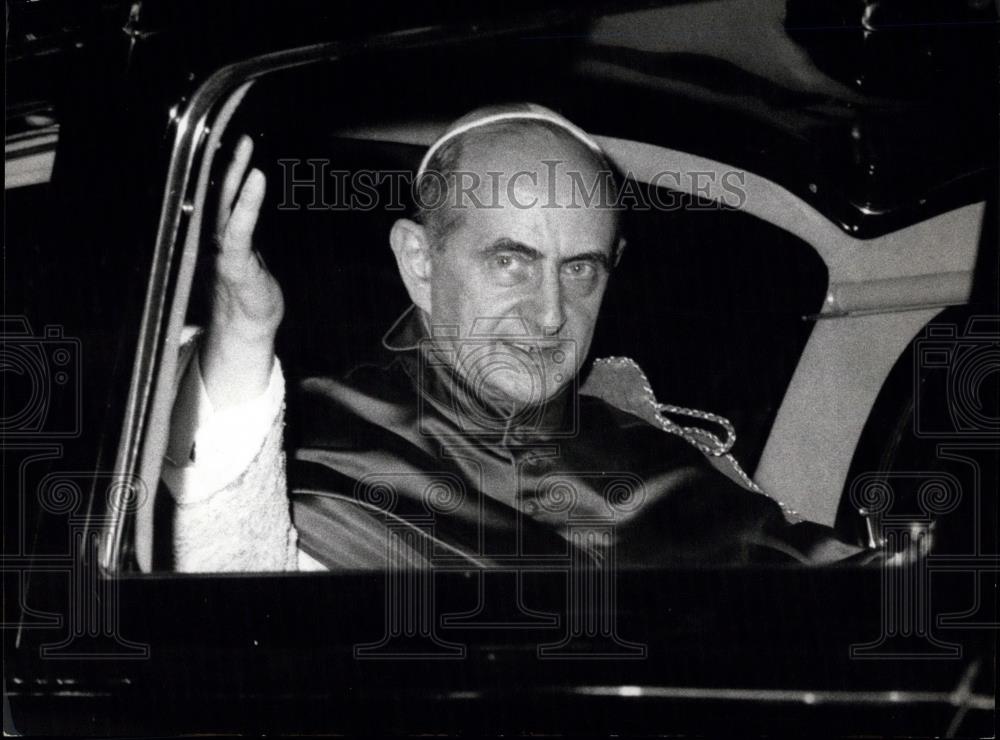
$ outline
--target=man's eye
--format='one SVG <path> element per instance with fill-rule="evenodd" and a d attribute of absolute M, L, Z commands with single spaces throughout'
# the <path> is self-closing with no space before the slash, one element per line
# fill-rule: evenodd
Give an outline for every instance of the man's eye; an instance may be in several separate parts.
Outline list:
<path fill-rule="evenodd" d="M 509 253 L 501 253 L 492 257 L 492 265 L 502 271 L 511 272 L 516 271 L 526 266 L 526 262 L 520 255 Z"/>
<path fill-rule="evenodd" d="M 532 271 L 530 263 L 521 256 L 513 253 L 500 253 L 490 257 L 487 263 L 491 274 L 498 284 L 506 286 L 511 286 L 522 283 L 529 278 Z"/>
<path fill-rule="evenodd" d="M 596 268 L 592 263 L 586 262 L 575 262 L 564 265 L 564 269 L 570 277 L 576 279 L 592 279 L 596 274 Z"/>

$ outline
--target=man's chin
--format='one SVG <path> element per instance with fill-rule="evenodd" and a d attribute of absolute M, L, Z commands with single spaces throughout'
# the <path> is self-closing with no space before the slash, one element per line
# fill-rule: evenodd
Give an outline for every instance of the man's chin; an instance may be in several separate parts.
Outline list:
<path fill-rule="evenodd" d="M 457 369 L 475 395 L 491 405 L 527 407 L 543 404 L 559 394 L 571 380 L 576 369 L 573 362 L 575 356 L 565 348 L 565 342 L 539 342 L 498 341 L 488 345 L 470 345 L 468 352 L 458 354 L 459 363 Z"/>
<path fill-rule="evenodd" d="M 546 378 L 539 375 L 529 373 L 499 372 L 492 376 L 484 389 L 486 397 L 501 402 L 505 401 L 521 407 L 541 405 L 555 397 L 565 386 L 566 382 L 556 382 L 554 378 Z"/>

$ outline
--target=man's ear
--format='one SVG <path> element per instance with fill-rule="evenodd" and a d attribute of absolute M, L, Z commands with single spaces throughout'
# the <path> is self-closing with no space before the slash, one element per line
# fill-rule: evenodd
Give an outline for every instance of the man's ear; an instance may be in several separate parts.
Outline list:
<path fill-rule="evenodd" d="M 429 315 L 431 311 L 431 273 L 432 267 L 431 246 L 425 227 L 409 219 L 397 219 L 390 232 L 390 245 L 395 255 L 400 275 L 413 303 Z"/>

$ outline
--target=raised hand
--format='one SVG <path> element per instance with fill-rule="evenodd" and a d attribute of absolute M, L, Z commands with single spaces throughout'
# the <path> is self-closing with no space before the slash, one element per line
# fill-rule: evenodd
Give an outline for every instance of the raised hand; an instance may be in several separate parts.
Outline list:
<path fill-rule="evenodd" d="M 211 318 L 201 356 L 202 375 L 210 398 L 218 410 L 259 396 L 267 387 L 274 355 L 274 339 L 285 309 L 281 288 L 253 248 L 253 234 L 265 193 L 266 181 L 262 172 L 255 168 L 243 179 L 253 151 L 253 141 L 244 135 L 238 143 L 220 192 L 214 237 L 216 252 Z"/>

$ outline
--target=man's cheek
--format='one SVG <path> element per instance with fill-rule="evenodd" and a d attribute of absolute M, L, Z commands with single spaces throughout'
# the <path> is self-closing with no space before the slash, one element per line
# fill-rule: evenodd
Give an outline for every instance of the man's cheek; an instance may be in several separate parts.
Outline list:
<path fill-rule="evenodd" d="M 575 301 L 567 305 L 567 329 L 571 331 L 573 336 L 579 339 L 589 337 L 595 327 L 601 304 L 602 294 Z"/>
<path fill-rule="evenodd" d="M 596 313 L 586 312 L 578 312 L 571 315 L 563 332 L 562 337 L 573 344 L 577 368 L 581 365 L 589 349 L 595 327 Z"/>
<path fill-rule="evenodd" d="M 465 302 L 464 314 L 476 324 L 480 334 L 523 335 L 525 327 L 513 326 L 512 320 L 518 318 L 521 314 L 519 307 L 522 301 L 516 296 L 511 296 L 509 291 L 495 291 L 479 292 L 465 296 Z"/>

